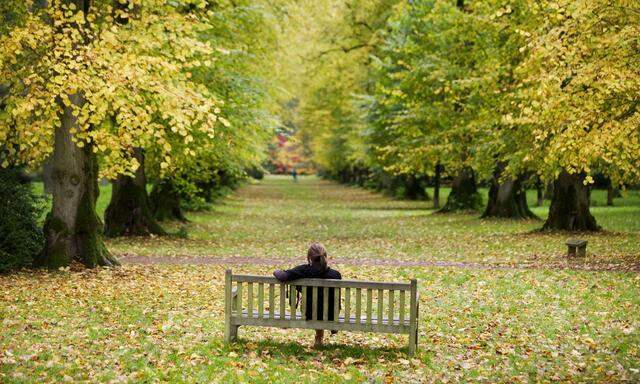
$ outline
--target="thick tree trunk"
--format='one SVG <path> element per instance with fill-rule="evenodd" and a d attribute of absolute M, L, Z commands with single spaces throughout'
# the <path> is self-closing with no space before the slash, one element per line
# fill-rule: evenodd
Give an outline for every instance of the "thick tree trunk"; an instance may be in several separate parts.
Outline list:
<path fill-rule="evenodd" d="M 113 182 L 112 195 L 110 203 L 105 212 L 105 235 L 109 237 L 128 236 L 146 236 L 150 234 L 161 235 L 165 235 L 166 233 L 157 222 L 154 217 L 149 206 L 149 201 L 146 189 L 146 180 L 144 168 L 144 154 L 142 148 L 136 148 L 134 154 L 140 165 L 135 173 L 135 177 L 121 175 Z"/>
<path fill-rule="evenodd" d="M 154 185 L 149 197 L 153 214 L 157 221 L 174 220 L 187 221 L 181 208 L 179 191 L 175 187 L 169 179 L 163 179 Z"/>
<path fill-rule="evenodd" d="M 590 191 L 589 187 L 584 185 L 585 174 L 570 174 L 563 170 L 554 183 L 554 193 L 549 211 L 549 215 L 542 229 L 551 230 L 584 231 L 596 231 L 600 229 L 589 210 L 590 198 Z"/>
<path fill-rule="evenodd" d="M 422 182 L 423 178 L 421 177 L 417 177 L 414 175 L 407 175 L 401 177 L 401 181 L 403 185 L 405 193 L 404 197 L 410 200 L 428 200 L 429 198 L 428 194 L 426 191 Z"/>
<path fill-rule="evenodd" d="M 51 159 L 52 173 L 52 193 L 53 197 L 52 208 L 45 222 L 44 229 L 46 240 L 45 249 L 36 262 L 37 265 L 53 268 L 68 266 L 75 260 L 89 267 L 118 265 L 117 260 L 110 255 L 103 242 L 102 231 L 102 224 L 96 213 L 95 205 L 99 192 L 97 177 L 98 169 L 97 160 L 90 144 L 80 148 L 73 142 L 70 128 L 78 129 L 77 119 L 73 116 L 71 107 L 62 106 L 61 124 L 55 131 L 54 151 Z M 81 106 L 84 102 L 82 95 L 70 95 L 70 100 L 77 106 Z"/>
<path fill-rule="evenodd" d="M 438 212 L 443 213 L 456 212 L 460 211 L 469 212 L 474 212 L 479 210 L 482 205 L 482 199 L 480 194 L 478 193 L 477 188 L 475 173 L 470 167 L 464 167 L 453 180 L 451 192 L 448 196 L 446 204 Z"/>
<path fill-rule="evenodd" d="M 542 181 L 538 178 L 536 182 L 536 190 L 537 196 L 536 205 L 537 207 L 541 207 L 544 203 L 544 190 Z"/>
<path fill-rule="evenodd" d="M 487 205 L 481 218 L 494 217 L 517 219 L 528 219 L 537 217 L 529 210 L 526 199 L 526 192 L 522 185 L 522 178 L 511 179 L 504 181 L 500 180 L 504 167 L 500 165 L 495 170 L 491 183 Z"/>
<path fill-rule="evenodd" d="M 433 208 L 435 209 L 439 209 L 440 207 L 440 190 L 441 178 L 441 174 L 443 170 L 443 166 L 438 163 L 435 168 L 434 187 Z"/>

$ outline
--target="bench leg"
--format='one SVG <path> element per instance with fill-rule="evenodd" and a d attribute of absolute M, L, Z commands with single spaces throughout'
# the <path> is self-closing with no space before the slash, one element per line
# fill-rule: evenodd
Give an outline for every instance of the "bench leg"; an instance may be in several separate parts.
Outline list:
<path fill-rule="evenodd" d="M 417 351 L 418 344 L 417 337 L 417 329 L 414 331 L 410 332 L 409 337 L 409 345 L 408 352 L 409 356 L 414 356 Z"/>
<path fill-rule="evenodd" d="M 227 343 L 233 342 L 237 340 L 239 326 L 237 325 L 231 325 L 225 328 L 224 342 Z"/>

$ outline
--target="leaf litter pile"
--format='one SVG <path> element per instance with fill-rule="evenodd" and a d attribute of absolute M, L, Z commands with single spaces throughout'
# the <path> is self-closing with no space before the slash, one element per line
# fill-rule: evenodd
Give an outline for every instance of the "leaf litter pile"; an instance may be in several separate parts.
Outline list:
<path fill-rule="evenodd" d="M 406 336 L 341 332 L 327 339 L 327 345 L 319 350 L 312 349 L 313 331 L 240 327 L 240 342 L 224 346 L 224 265 L 126 264 L 120 268 L 77 271 L 26 271 L 0 277 L 0 382 L 276 382 L 384 382 L 640 382 L 640 274 L 626 270 L 599 272 L 552 268 L 519 269 L 337 264 L 345 279 L 397 281 L 418 277 L 420 299 L 419 352 L 413 359 L 406 355 Z M 459 260 L 485 263 L 532 258 L 531 253 L 548 262 L 560 261 L 564 250 L 556 244 L 561 235 L 531 234 L 525 232 L 539 223 L 483 222 L 475 217 L 460 215 L 446 218 L 413 208 L 422 204 L 389 200 L 366 192 L 304 179 L 295 189 L 277 179 L 244 188 L 214 211 L 190 215 L 189 239 L 138 239 L 110 242 L 113 252 L 169 256 L 181 244 L 181 255 L 198 255 L 208 243 L 208 257 L 278 257 L 285 262 L 272 266 L 233 265 L 234 273 L 269 274 L 273 268 L 291 266 L 292 260 L 303 260 L 304 248 L 311 239 L 326 242 L 335 259 L 356 260 L 360 251 L 366 259 L 392 260 L 402 254 L 413 260 Z M 636 232 L 592 235 L 593 248 L 609 251 L 589 257 L 633 261 Z M 487 244 L 483 236 L 502 236 L 522 240 L 522 247 L 511 241 Z M 416 254 L 403 250 L 411 240 L 419 243 Z M 451 234 L 434 224 L 450 221 Z M 335 228 L 323 219 L 329 214 L 341 216 L 334 219 Z M 345 203 L 354 196 L 359 197 L 353 210 Z M 321 195 L 330 213 L 318 210 Z M 422 243 L 415 232 L 425 237 Z"/>

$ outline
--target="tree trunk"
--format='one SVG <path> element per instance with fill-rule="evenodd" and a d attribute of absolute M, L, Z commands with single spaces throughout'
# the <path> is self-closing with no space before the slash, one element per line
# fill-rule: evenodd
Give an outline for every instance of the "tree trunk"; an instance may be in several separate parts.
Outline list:
<path fill-rule="evenodd" d="M 74 108 L 81 108 L 86 101 L 81 93 L 67 95 L 71 104 L 66 106 L 59 97 L 57 101 L 60 108 L 60 125 L 55 129 L 54 150 L 51 158 L 52 176 L 52 207 L 44 224 L 45 248 L 34 264 L 51 268 L 69 266 L 73 261 L 77 261 L 89 267 L 118 265 L 117 260 L 110 255 L 104 244 L 102 234 L 102 224 L 96 212 L 95 205 L 99 192 L 97 177 L 98 171 L 97 159 L 90 142 L 81 147 L 74 143 L 71 130 L 80 131 L 80 127 L 74 113 Z M 75 5 L 76 12 L 83 11 L 85 16 L 89 13 L 90 1 L 84 0 L 64 0 L 63 3 Z M 78 27 L 78 32 L 82 35 L 77 24 L 71 24 L 72 28 Z M 79 45 L 87 42 L 75 42 Z"/>
<path fill-rule="evenodd" d="M 72 261 L 78 261 L 88 267 L 118 265 L 117 260 L 110 255 L 104 244 L 102 234 L 102 224 L 96 212 L 95 205 L 99 192 L 97 178 L 98 168 L 96 155 L 92 152 L 92 146 L 87 144 L 81 149 L 72 140 L 70 129 L 78 129 L 77 119 L 73 116 L 71 107 L 64 106 L 61 102 L 61 125 L 55 129 L 54 151 L 51 158 L 52 176 L 52 193 L 53 197 L 52 208 L 44 224 L 45 249 L 36 261 L 36 265 L 54 268 L 69 266 Z M 76 94 L 69 97 L 74 105 L 81 106 L 84 102 L 82 95 Z"/>
<path fill-rule="evenodd" d="M 609 179 L 607 190 L 607 200 L 606 205 L 608 206 L 612 206 L 614 205 L 613 202 L 615 194 L 615 190 L 612 182 Z"/>
<path fill-rule="evenodd" d="M 414 175 L 408 175 L 404 176 L 400 176 L 400 180 L 403 185 L 405 193 L 404 197 L 410 200 L 428 200 L 429 196 L 425 189 L 422 181 L 424 177 L 417 177 Z"/>
<path fill-rule="evenodd" d="M 526 192 L 522 185 L 522 178 L 511 179 L 504 181 L 500 180 L 504 167 L 498 164 L 494 173 L 491 183 L 487 205 L 481 218 L 496 217 L 516 219 L 524 219 L 537 218 L 529 209 L 526 200 Z"/>
<path fill-rule="evenodd" d="M 179 192 L 173 184 L 170 179 L 163 179 L 154 185 L 149 197 L 153 214 L 157 221 L 174 220 L 187 221 L 181 208 Z"/>
<path fill-rule="evenodd" d="M 570 174 L 563 170 L 554 183 L 554 192 L 549 211 L 549 215 L 542 229 L 549 230 L 588 231 L 597 231 L 601 228 L 597 225 L 595 218 L 591 214 L 589 210 L 590 198 L 590 191 L 589 187 L 584 185 L 585 174 Z"/>
<path fill-rule="evenodd" d="M 144 154 L 142 148 L 134 148 L 134 156 L 140 164 L 135 173 L 135 177 L 131 177 L 126 175 L 121 175 L 113 182 L 112 195 L 110 203 L 105 212 L 105 235 L 109 237 L 128 236 L 146 236 L 150 234 L 165 235 L 166 233 L 160 226 L 154 218 L 149 205 L 149 200 L 146 189 L 146 180 L 144 166 Z"/>
<path fill-rule="evenodd" d="M 435 168 L 434 187 L 433 208 L 435 209 L 439 209 L 440 207 L 440 200 L 439 198 L 440 194 L 441 174 L 443 170 L 443 166 L 442 165 L 438 163 Z"/>
<path fill-rule="evenodd" d="M 538 178 L 536 182 L 536 188 L 537 198 L 536 205 L 537 207 L 541 207 L 544 203 L 544 190 L 542 181 Z"/>
<path fill-rule="evenodd" d="M 482 198 L 478 191 L 475 176 L 475 172 L 469 167 L 464 167 L 453 180 L 451 192 L 448 196 L 446 204 L 438 212 L 443 213 L 456 212 L 460 211 L 469 212 L 474 212 L 479 210 L 482 205 Z"/>

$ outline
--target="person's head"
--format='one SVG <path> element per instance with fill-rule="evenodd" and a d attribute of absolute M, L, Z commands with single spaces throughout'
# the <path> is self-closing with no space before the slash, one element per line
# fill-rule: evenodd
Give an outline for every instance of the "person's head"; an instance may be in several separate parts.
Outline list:
<path fill-rule="evenodd" d="M 327 258 L 327 254 L 326 250 L 322 244 L 316 242 L 311 244 L 308 250 L 307 255 L 307 259 L 309 264 L 317 268 L 318 270 L 323 271 L 327 270 L 328 266 Z"/>

